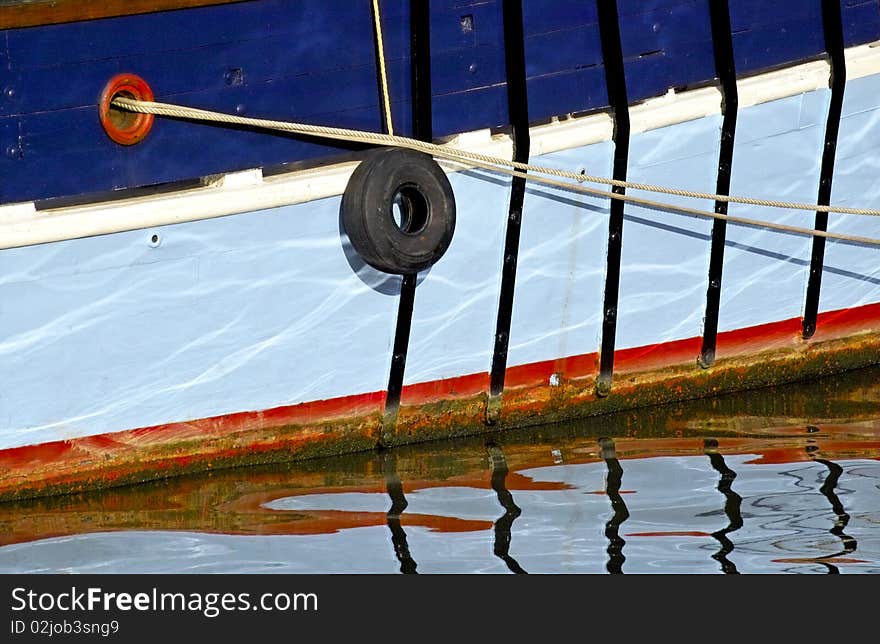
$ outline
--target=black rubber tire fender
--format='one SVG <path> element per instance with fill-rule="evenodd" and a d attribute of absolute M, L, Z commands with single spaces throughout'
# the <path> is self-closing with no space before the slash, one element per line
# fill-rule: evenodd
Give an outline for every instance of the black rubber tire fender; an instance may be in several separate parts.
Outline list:
<path fill-rule="evenodd" d="M 431 156 L 417 151 L 399 148 L 381 148 L 370 153 L 358 164 L 347 185 L 341 202 L 343 226 L 353 247 L 366 263 L 383 272 L 394 274 L 411 274 L 427 269 L 442 257 L 451 243 L 456 223 L 456 208 L 453 190 L 445 173 Z M 395 220 L 395 209 L 399 213 L 400 223 Z"/>

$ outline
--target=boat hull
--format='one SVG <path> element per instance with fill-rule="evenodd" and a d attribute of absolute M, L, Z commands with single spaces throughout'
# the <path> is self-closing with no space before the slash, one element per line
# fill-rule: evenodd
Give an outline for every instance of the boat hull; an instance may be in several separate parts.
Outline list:
<path fill-rule="evenodd" d="M 169 186 L 148 194 L 0 205 L 0 381 L 0 498 L 23 497 L 141 481 L 204 469 L 326 455 L 527 425 L 827 375 L 880 362 L 880 281 L 876 245 L 830 240 L 826 245 L 815 334 L 803 336 L 813 237 L 730 223 L 727 230 L 713 362 L 703 360 L 714 235 L 712 219 L 631 204 L 624 208 L 621 262 L 609 261 L 609 199 L 529 182 L 522 200 L 522 226 L 512 253 L 509 230 L 514 186 L 506 175 L 445 163 L 458 209 L 456 236 L 442 260 L 418 276 L 411 312 L 401 305 L 401 278 L 372 270 L 353 251 L 340 220 L 341 195 L 358 159 L 356 155 L 312 168 L 272 174 L 258 169 L 205 177 L 198 186 Z M 741 78 L 730 193 L 805 203 L 815 203 L 832 104 L 829 63 L 821 59 Z M 703 87 L 666 94 L 629 107 L 628 180 L 712 193 L 716 190 L 724 120 L 721 90 Z M 875 141 L 880 128 L 880 53 L 867 44 L 846 50 L 847 79 L 839 122 L 832 203 L 875 208 L 880 202 Z M 531 126 L 531 163 L 611 177 L 619 147 L 611 115 L 601 112 Z M 461 134 L 449 144 L 510 158 L 518 135 L 486 129 Z M 814 212 L 730 204 L 729 214 L 812 229 Z M 880 218 L 831 214 L 829 231 L 879 239 Z M 662 196 L 668 203 L 713 210 L 713 201 Z M 611 306 L 606 288 L 613 273 L 620 280 Z M 504 265 L 515 265 L 515 283 L 502 284 Z M 603 358 L 611 318 L 615 320 L 610 352 Z M 512 309 L 501 305 L 503 289 L 512 289 Z M 601 384 L 600 371 L 610 355 L 614 366 Z M 659 197 L 630 189 L 628 195 Z"/>

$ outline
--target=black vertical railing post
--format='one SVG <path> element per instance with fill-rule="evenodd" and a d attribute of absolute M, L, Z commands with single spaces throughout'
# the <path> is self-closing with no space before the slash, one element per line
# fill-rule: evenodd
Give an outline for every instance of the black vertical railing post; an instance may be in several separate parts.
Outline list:
<path fill-rule="evenodd" d="M 729 195 L 738 107 L 738 95 L 728 0 L 713 0 L 709 4 L 715 66 L 722 96 L 722 122 L 716 184 L 716 194 Z M 727 222 L 716 218 L 713 223 L 702 343 L 699 364 L 706 369 L 714 363 L 716 351 Z M 726 215 L 728 211 L 728 202 L 715 200 L 714 213 Z"/>
<path fill-rule="evenodd" d="M 607 91 L 614 125 L 613 138 L 614 144 L 613 179 L 626 181 L 629 148 L 630 128 L 629 110 L 617 7 L 616 0 L 597 0 L 600 35 L 605 71 Z M 603 310 L 599 376 L 597 384 L 597 393 L 602 397 L 610 392 L 613 374 L 620 278 L 624 208 L 624 202 L 619 199 L 611 199 L 610 209 Z M 613 186 L 612 192 L 625 195 L 625 187 Z"/>
<path fill-rule="evenodd" d="M 826 51 L 828 55 L 830 66 L 830 83 L 831 95 L 826 126 L 817 202 L 821 205 L 829 205 L 830 201 L 838 135 L 846 81 L 846 73 L 841 9 L 839 0 L 822 0 L 823 27 Z M 826 238 L 821 236 L 814 236 L 812 242 L 812 250 L 802 326 L 802 333 L 804 340 L 812 337 L 816 330 L 825 252 Z M 828 219 L 828 212 L 816 212 L 815 229 L 821 231 L 827 231 Z"/>
<path fill-rule="evenodd" d="M 430 45 L 430 17 L 428 4 L 419 0 L 410 0 L 410 47 L 411 71 L 413 137 L 426 141 L 432 141 L 431 76 Z M 417 278 L 416 274 L 403 275 L 402 281 L 385 406 L 382 437 L 383 442 L 389 442 L 395 430 L 402 392 L 413 313 Z"/>
<path fill-rule="evenodd" d="M 522 214 L 525 191 L 525 178 L 513 177 L 506 230 L 499 301 L 494 340 L 494 347 L 490 375 L 490 396 L 486 419 L 490 422 L 497 420 L 500 409 L 500 396 L 504 388 L 514 296 Z M 530 142 L 525 63 L 525 51 L 522 0 L 506 0 L 503 4 L 503 19 L 506 77 L 509 117 L 512 130 L 513 160 L 528 163 Z"/>
<path fill-rule="evenodd" d="M 392 354 L 386 397 L 383 426 L 383 441 L 388 442 L 394 433 L 401 399 L 408 347 L 412 321 L 417 278 L 417 274 L 407 274 L 402 277 Z"/>

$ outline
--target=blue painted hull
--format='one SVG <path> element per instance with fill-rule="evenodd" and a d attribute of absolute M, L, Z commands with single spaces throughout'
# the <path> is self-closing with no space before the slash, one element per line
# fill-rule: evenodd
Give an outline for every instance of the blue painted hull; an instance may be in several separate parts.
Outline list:
<path fill-rule="evenodd" d="M 3 31 L 0 52 L 0 145 L 1 203 L 86 194 L 189 179 L 253 167 L 267 167 L 340 154 L 340 149 L 291 137 L 163 121 L 141 145 L 122 149 L 105 136 L 96 117 L 97 99 L 110 77 L 119 72 L 137 73 L 150 83 L 158 100 L 254 116 L 381 131 L 382 123 L 369 4 L 346 0 L 260 1 Z M 437 138 L 483 128 L 501 128 L 511 122 L 506 85 L 503 14 L 501 1 L 462 3 L 445 0 L 430 3 L 430 66 L 432 129 Z M 523 3 L 523 29 L 529 117 L 534 120 L 609 108 L 597 10 L 595 3 L 547 0 Z M 711 84 L 716 79 L 709 0 L 619 1 L 620 34 L 628 97 L 634 103 L 679 88 Z M 779 4 L 752 0 L 732 0 L 729 4 L 736 74 L 742 76 L 825 56 L 821 0 Z M 412 134 L 412 72 L 409 3 L 404 0 L 384 0 L 382 10 L 395 130 Z M 841 3 L 844 45 L 850 47 L 880 38 L 880 9 L 875 2 Z"/>

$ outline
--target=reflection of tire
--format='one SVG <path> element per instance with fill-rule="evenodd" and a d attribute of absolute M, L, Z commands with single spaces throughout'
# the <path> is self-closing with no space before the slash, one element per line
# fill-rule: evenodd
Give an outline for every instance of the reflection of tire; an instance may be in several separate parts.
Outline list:
<path fill-rule="evenodd" d="M 370 153 L 357 167 L 346 186 L 342 201 L 342 217 L 344 229 L 352 245 L 366 263 L 383 272 L 395 274 L 415 273 L 428 268 L 440 259 L 450 244 L 455 228 L 455 203 L 452 188 L 443 170 L 429 155 L 408 149 L 394 148 L 381 148 Z"/>

